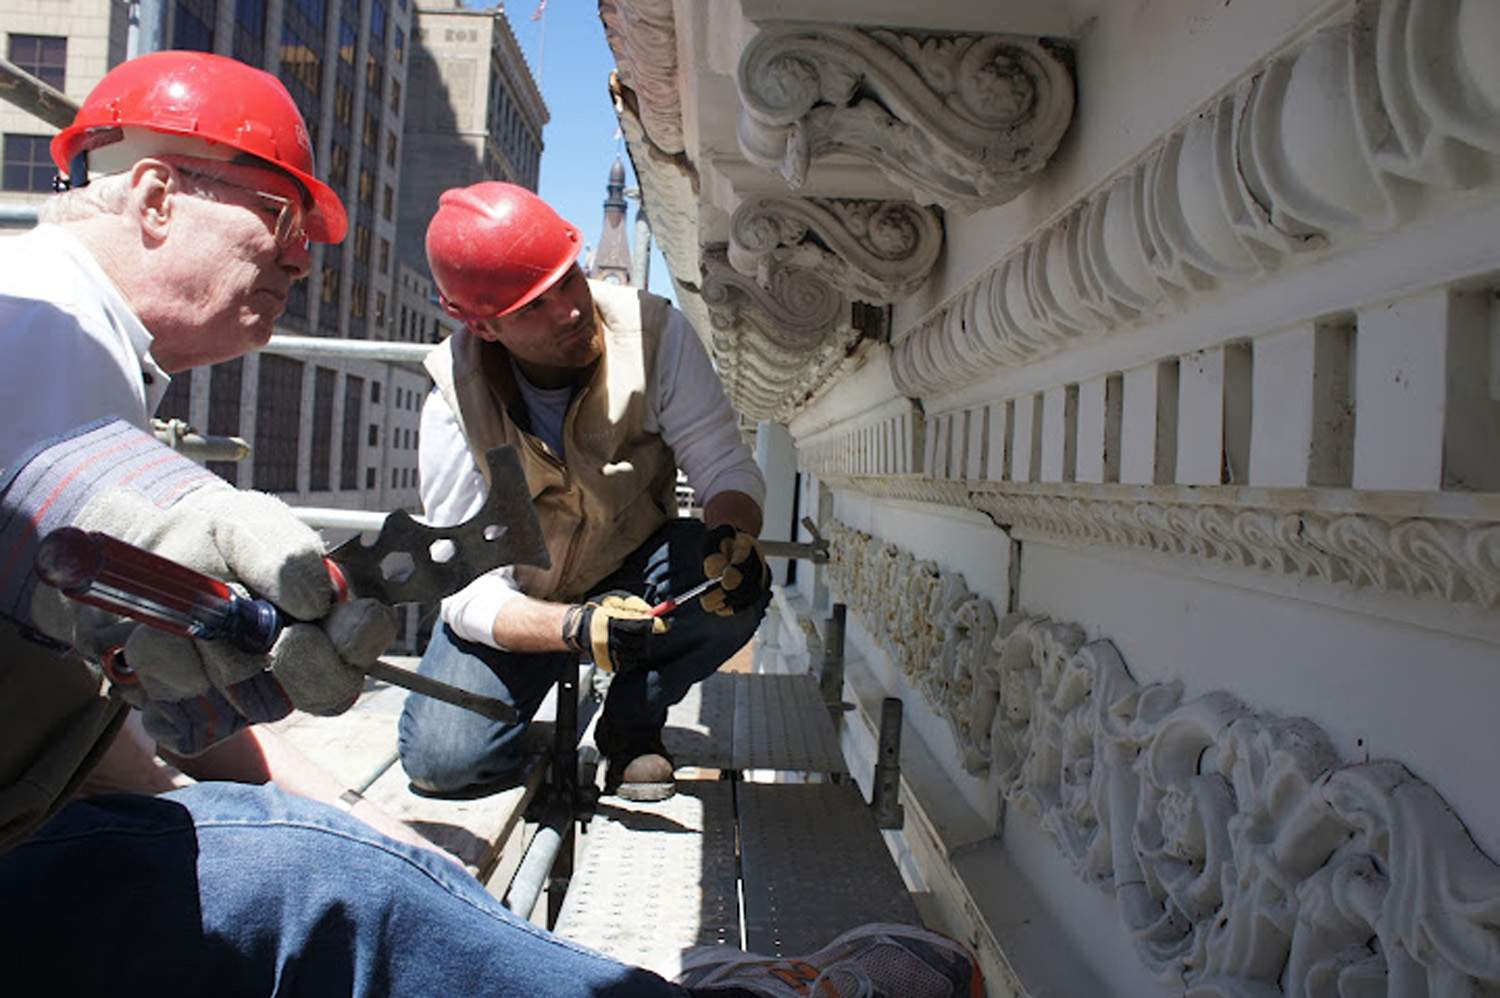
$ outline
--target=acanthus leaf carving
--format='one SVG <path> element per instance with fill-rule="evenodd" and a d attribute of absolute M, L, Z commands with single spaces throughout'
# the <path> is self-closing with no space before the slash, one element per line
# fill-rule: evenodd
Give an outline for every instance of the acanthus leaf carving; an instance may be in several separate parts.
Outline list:
<path fill-rule="evenodd" d="M 1090 640 L 1074 625 L 1016 611 L 999 622 L 988 645 L 955 669 L 949 656 L 967 637 L 947 646 L 938 663 L 919 661 L 921 629 L 968 636 L 986 596 L 968 592 L 961 578 L 871 535 L 835 521 L 822 525 L 830 541 L 829 582 L 939 715 L 948 719 L 966 769 L 990 774 L 1003 799 L 1038 822 L 1084 881 L 1114 896 L 1119 916 L 1141 959 L 1164 983 L 1193 998 L 1314 997 L 1329 994 L 1410 996 L 1488 994 L 1500 987 L 1500 867 L 1477 848 L 1463 823 L 1437 792 L 1394 760 L 1345 764 L 1322 729 L 1307 719 L 1264 716 L 1229 693 L 1217 690 L 1186 700 L 1178 683 L 1139 683 L 1109 639 Z M 948 577 L 951 599 L 931 603 Z"/>
<path fill-rule="evenodd" d="M 1073 83 L 1070 69 L 1051 46 L 1036 39 L 1004 35 L 942 35 L 813 24 L 778 23 L 765 27 L 742 52 L 736 78 L 744 106 L 739 123 L 740 146 L 750 160 L 781 173 L 794 188 L 803 185 L 813 159 L 839 151 L 867 159 L 921 203 L 970 210 L 1002 203 L 1018 195 L 1048 162 L 1073 116 Z"/>
<path fill-rule="evenodd" d="M 817 274 L 852 299 L 875 303 L 890 303 L 914 293 L 925 282 L 942 247 L 942 223 L 936 211 L 907 202 L 846 199 L 767 197 L 750 198 L 736 209 L 730 223 L 729 261 L 742 273 L 765 285 L 773 266 L 789 267 Z"/>

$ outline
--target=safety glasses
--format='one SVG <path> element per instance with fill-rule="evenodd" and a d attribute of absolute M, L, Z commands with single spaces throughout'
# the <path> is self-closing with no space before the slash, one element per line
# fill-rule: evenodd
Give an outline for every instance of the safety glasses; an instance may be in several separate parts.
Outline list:
<path fill-rule="evenodd" d="M 299 200 L 263 191 L 248 185 L 237 183 L 220 175 L 203 172 L 173 163 L 173 168 L 183 175 L 197 178 L 248 192 L 256 196 L 267 213 L 268 218 L 274 217 L 272 232 L 279 247 L 286 248 L 295 244 L 306 248 L 310 243 L 306 232 L 303 206 Z"/>

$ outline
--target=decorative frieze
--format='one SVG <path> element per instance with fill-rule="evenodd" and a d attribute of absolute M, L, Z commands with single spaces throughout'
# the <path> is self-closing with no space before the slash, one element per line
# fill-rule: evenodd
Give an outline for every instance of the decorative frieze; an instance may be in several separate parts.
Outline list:
<path fill-rule="evenodd" d="M 1423 187 L 1458 189 L 1491 177 L 1500 148 L 1500 93 L 1493 70 L 1494 41 L 1500 32 L 1494 5 L 1481 0 L 1364 0 L 1345 21 L 1315 33 L 1297 48 L 1279 55 L 1163 139 L 1140 161 L 1114 177 L 927 318 L 901 343 L 892 362 L 897 383 L 907 395 L 932 396 L 1065 349 L 1076 338 L 1109 333 L 1182 308 L 1206 290 L 1263 276 L 1290 257 L 1396 225 L 1409 217 Z"/>
<path fill-rule="evenodd" d="M 931 480 L 918 477 L 824 477 L 824 481 L 883 498 L 936 503 L 977 510 L 1019 536 L 1148 553 L 1204 565 L 1322 583 L 1344 590 L 1406 597 L 1483 611 L 1500 608 L 1500 522 L 1478 509 L 1450 513 L 1437 510 L 1377 513 L 1359 511 L 1359 505 L 1379 509 L 1380 498 L 1363 493 L 1346 508 L 1318 508 L 1316 498 L 1305 490 L 1263 490 L 1078 486 L 1057 487 Z"/>
<path fill-rule="evenodd" d="M 1184 700 L 1180 684 L 1138 684 L 1110 640 L 1087 641 L 1081 628 L 1017 612 L 998 622 L 988 598 L 968 592 L 961 578 L 875 537 L 837 522 L 823 525 L 831 544 L 830 580 L 876 641 L 950 726 L 968 770 L 989 775 L 1007 802 L 1039 822 L 1082 879 L 1115 897 L 1121 920 L 1143 962 L 1169 986 L 1195 996 L 1378 994 L 1413 996 L 1486 993 L 1500 986 L 1500 868 L 1477 849 L 1463 824 L 1437 792 L 1395 761 L 1344 764 L 1321 728 L 1306 719 L 1265 716 L 1224 691 Z"/>
<path fill-rule="evenodd" d="M 909 202 L 818 198 L 756 197 L 743 202 L 731 218 L 728 257 L 737 270 L 765 285 L 773 266 L 790 267 L 817 275 L 852 299 L 873 303 L 891 303 L 912 294 L 925 282 L 942 247 L 943 227 L 936 211 Z"/>
<path fill-rule="evenodd" d="M 918 202 L 967 211 L 1002 203 L 1016 197 L 1048 162 L 1070 122 L 1074 106 L 1073 79 L 1067 63 L 1053 44 L 1021 36 L 922 33 L 821 24 L 771 23 L 742 51 L 736 77 L 743 105 L 739 126 L 740 147 L 749 160 L 780 173 L 795 188 L 803 186 L 814 159 L 839 152 L 869 160 Z"/>

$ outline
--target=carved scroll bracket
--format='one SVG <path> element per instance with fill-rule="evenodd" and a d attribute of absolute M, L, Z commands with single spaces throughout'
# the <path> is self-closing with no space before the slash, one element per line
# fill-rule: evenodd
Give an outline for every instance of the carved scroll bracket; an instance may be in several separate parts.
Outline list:
<path fill-rule="evenodd" d="M 725 245 L 703 247 L 701 296 L 708 309 L 712 328 L 711 345 L 732 402 L 742 413 L 760 419 L 786 419 L 811 394 L 819 390 L 837 373 L 859 333 L 850 322 L 850 302 L 822 277 L 808 270 L 775 264 L 768 267 L 764 286 L 731 267 Z"/>
<path fill-rule="evenodd" d="M 925 282 L 942 247 L 943 227 L 937 211 L 908 202 L 818 198 L 756 197 L 743 202 L 731 218 L 728 258 L 741 273 L 753 277 L 763 286 L 769 283 L 774 267 L 789 267 L 818 275 L 851 298 L 873 303 L 890 303 L 911 295 Z"/>
<path fill-rule="evenodd" d="M 871 162 L 919 202 L 969 211 L 1006 202 L 1021 193 L 1050 159 L 1073 116 L 1074 90 L 1071 69 L 1055 47 L 1037 39 L 1006 35 L 948 35 L 809 24 L 771 24 L 742 51 L 736 79 L 744 106 L 739 123 L 740 145 L 748 159 L 782 174 L 794 188 L 802 186 L 814 159 L 845 152 Z"/>

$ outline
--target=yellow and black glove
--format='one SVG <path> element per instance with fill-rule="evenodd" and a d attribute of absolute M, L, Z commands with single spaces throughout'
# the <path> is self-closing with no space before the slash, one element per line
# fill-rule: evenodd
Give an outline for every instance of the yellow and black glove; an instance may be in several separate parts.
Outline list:
<path fill-rule="evenodd" d="M 703 570 L 707 578 L 722 576 L 720 587 L 704 595 L 700 602 L 705 611 L 721 616 L 729 616 L 741 610 L 759 606 L 769 588 L 770 574 L 757 540 L 752 536 L 727 524 L 721 524 L 707 531 L 703 543 Z"/>
<path fill-rule="evenodd" d="M 667 620 L 650 617 L 651 606 L 642 599 L 627 592 L 609 592 L 592 601 L 570 607 L 563 621 L 563 641 L 574 651 L 590 653 L 595 664 L 607 672 L 627 673 L 647 667 L 649 658 L 649 638 L 668 631 Z"/>

